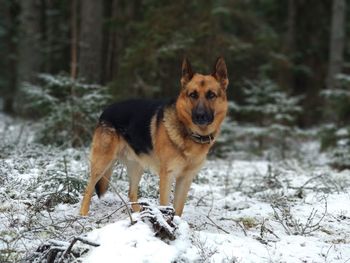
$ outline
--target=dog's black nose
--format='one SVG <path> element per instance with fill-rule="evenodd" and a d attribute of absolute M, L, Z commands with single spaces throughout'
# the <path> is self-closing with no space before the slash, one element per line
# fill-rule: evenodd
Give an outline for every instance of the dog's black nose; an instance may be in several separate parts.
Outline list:
<path fill-rule="evenodd" d="M 212 112 L 202 111 L 194 111 L 192 115 L 192 120 L 194 124 L 199 125 L 208 125 L 212 123 L 214 118 L 213 119 L 213 114 Z"/>
<path fill-rule="evenodd" d="M 201 101 L 200 100 L 194 109 L 193 107 L 192 114 L 192 122 L 197 125 L 208 125 L 212 123 L 214 118 L 214 116 L 213 112 L 210 108 L 205 106 L 205 104 Z"/>

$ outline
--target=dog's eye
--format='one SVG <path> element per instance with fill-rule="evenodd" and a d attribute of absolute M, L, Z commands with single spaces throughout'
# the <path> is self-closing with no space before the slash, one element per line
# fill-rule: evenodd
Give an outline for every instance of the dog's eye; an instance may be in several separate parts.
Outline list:
<path fill-rule="evenodd" d="M 210 100 L 216 98 L 217 96 L 214 92 L 210 91 L 209 90 L 206 94 L 206 98 Z"/>
<path fill-rule="evenodd" d="M 195 91 L 190 93 L 189 92 L 188 96 L 193 99 L 198 99 L 198 93 Z"/>

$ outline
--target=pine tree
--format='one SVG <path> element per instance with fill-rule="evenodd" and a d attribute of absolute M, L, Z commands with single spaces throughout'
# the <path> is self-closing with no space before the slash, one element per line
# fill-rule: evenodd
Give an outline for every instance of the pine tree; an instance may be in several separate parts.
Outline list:
<path fill-rule="evenodd" d="M 321 140 L 321 150 L 329 150 L 330 158 L 330 164 L 339 169 L 343 169 L 350 168 L 350 94 L 350 75 L 338 74 L 336 80 L 339 83 L 338 88 L 328 89 L 321 93 L 326 100 L 329 107 L 332 111 L 331 115 L 336 118 L 332 121 L 336 122 L 330 127 L 325 128 L 322 133 Z"/>
<path fill-rule="evenodd" d="M 107 104 L 110 98 L 106 89 L 98 85 L 85 84 L 79 80 L 74 80 L 69 77 L 62 75 L 39 74 L 39 78 L 40 84 L 36 84 L 24 83 L 21 89 L 25 98 L 24 109 L 31 117 L 35 116 L 40 119 L 42 125 L 36 139 L 42 143 L 59 145 L 78 146 L 88 144 L 95 125 L 103 107 Z"/>
<path fill-rule="evenodd" d="M 278 85 L 269 79 L 264 79 L 257 81 L 246 81 L 243 91 L 246 99 L 244 105 L 240 105 L 237 109 L 242 115 L 244 120 L 259 124 L 254 128 L 247 130 L 250 135 L 258 141 L 259 149 L 262 150 L 267 146 L 266 143 L 271 143 L 276 145 L 280 148 L 280 152 L 283 158 L 288 147 L 288 139 L 295 130 L 296 128 L 296 120 L 297 116 L 303 109 L 298 105 L 302 97 L 290 97 L 286 92 L 282 91 Z"/>

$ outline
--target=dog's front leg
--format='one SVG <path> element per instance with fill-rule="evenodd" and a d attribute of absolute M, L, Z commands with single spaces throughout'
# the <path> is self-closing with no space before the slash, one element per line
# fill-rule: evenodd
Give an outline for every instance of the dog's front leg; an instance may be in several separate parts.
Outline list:
<path fill-rule="evenodd" d="M 169 205 L 169 198 L 171 189 L 172 181 L 173 178 L 171 173 L 166 170 L 168 169 L 164 168 L 161 168 L 160 173 L 160 183 L 159 187 L 160 197 L 160 204 L 161 206 L 165 206 Z"/>
<path fill-rule="evenodd" d="M 195 177 L 196 173 L 197 172 L 189 172 L 182 175 L 176 179 L 174 202 L 175 214 L 179 216 L 181 216 L 183 211 L 184 206 L 187 196 L 189 190 L 194 177 Z"/>

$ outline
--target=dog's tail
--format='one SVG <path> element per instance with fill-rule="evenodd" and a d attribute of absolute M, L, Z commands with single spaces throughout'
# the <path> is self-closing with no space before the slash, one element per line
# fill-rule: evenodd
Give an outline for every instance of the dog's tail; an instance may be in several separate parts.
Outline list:
<path fill-rule="evenodd" d="M 105 194 L 108 188 L 110 175 L 112 172 L 112 170 L 110 168 L 101 179 L 96 183 L 95 188 L 96 193 L 99 198 Z"/>

